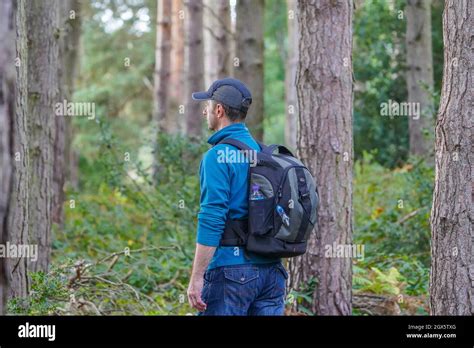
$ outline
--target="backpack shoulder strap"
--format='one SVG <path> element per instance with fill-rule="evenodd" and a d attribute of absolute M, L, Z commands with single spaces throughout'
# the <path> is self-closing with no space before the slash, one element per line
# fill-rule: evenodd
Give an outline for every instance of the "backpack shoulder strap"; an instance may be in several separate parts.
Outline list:
<path fill-rule="evenodd" d="M 236 147 L 240 150 L 247 150 L 249 151 L 254 150 L 244 143 L 238 140 L 229 138 L 227 138 L 220 141 L 216 144 L 214 146 L 221 144 L 226 144 L 231 145 Z"/>

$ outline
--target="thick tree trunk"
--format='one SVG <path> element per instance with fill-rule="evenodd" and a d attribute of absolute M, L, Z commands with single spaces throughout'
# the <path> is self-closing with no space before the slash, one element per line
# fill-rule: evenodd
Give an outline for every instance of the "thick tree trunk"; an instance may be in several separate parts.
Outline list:
<path fill-rule="evenodd" d="M 30 264 L 33 271 L 47 271 L 50 259 L 51 247 L 51 235 L 52 209 L 54 194 L 53 170 L 54 158 L 54 143 L 56 134 L 54 105 L 58 100 L 58 69 L 59 61 L 58 57 L 59 41 L 57 2 L 52 0 L 31 0 L 26 3 L 28 46 L 28 55 L 35 58 L 28 60 L 28 123 L 30 164 L 29 187 L 30 196 L 29 223 L 32 235 L 32 241 L 38 245 L 38 261 Z"/>
<path fill-rule="evenodd" d="M 25 0 L 17 0 L 16 5 L 15 21 L 16 33 L 16 56 L 15 60 L 16 70 L 15 99 L 15 116 L 11 123 L 12 165 L 12 179 L 11 194 L 9 203 L 7 224 L 8 232 L 7 241 L 13 245 L 25 245 L 30 244 L 29 233 L 29 158 L 27 112 L 27 86 L 28 56 L 27 45 Z M 28 258 L 7 258 L 7 270 L 10 286 L 9 297 L 26 297 L 29 289 L 28 274 Z"/>
<path fill-rule="evenodd" d="M 299 156 L 316 178 L 320 196 L 319 221 L 308 243 L 308 250 L 305 255 L 290 260 L 290 288 L 297 289 L 314 277 L 317 284 L 313 296 L 312 310 L 319 315 L 351 315 L 352 279 L 351 257 L 329 258 L 325 251 L 334 244 L 339 245 L 348 245 L 352 243 L 352 177 L 353 155 L 352 122 L 352 16 L 353 4 L 352 0 L 326 1 L 314 0 L 298 2 L 299 28 L 300 32 L 299 53 L 300 57 L 297 78 L 297 86 L 300 129 L 298 139 Z"/>
<path fill-rule="evenodd" d="M 211 85 L 213 81 L 230 75 L 231 68 L 230 61 L 230 35 L 231 31 L 230 12 L 230 5 L 228 0 L 204 0 L 204 33 L 205 55 L 205 69 L 206 75 L 205 83 L 206 87 Z"/>
<path fill-rule="evenodd" d="M 474 244 L 472 192 L 472 170 L 474 163 L 472 147 L 473 140 L 472 129 L 472 88 L 473 80 L 470 67 L 474 59 L 471 43 L 474 26 L 474 2 L 467 0 L 447 0 L 443 16 L 444 58 L 444 67 L 442 92 L 436 127 L 436 174 L 431 217 L 432 241 L 432 255 L 430 289 L 431 315 L 474 315 Z"/>
<path fill-rule="evenodd" d="M 433 145 L 433 104 L 431 93 L 433 86 L 433 66 L 432 51 L 431 28 L 431 0 L 408 0 L 405 12 L 407 19 L 406 39 L 407 53 L 407 75 L 406 75 L 408 95 L 408 103 L 419 103 L 419 115 L 409 115 L 409 139 L 410 153 L 416 155 L 427 157 L 432 151 Z"/>
<path fill-rule="evenodd" d="M 183 0 L 172 0 L 171 27 L 171 52 L 170 73 L 168 93 L 169 93 L 169 111 L 167 119 L 169 133 L 173 134 L 178 133 L 183 133 L 185 128 L 184 108 L 185 104 L 184 91 L 184 39 L 185 9 Z"/>
<path fill-rule="evenodd" d="M 246 123 L 255 138 L 263 141 L 264 98 L 263 51 L 264 53 L 263 36 L 263 24 L 264 0 L 238 0 L 236 8 L 237 15 L 236 22 L 236 58 L 238 61 L 238 66 L 234 66 L 234 73 L 236 78 L 244 82 L 249 88 L 252 94 L 252 103 L 247 114 Z"/>
<path fill-rule="evenodd" d="M 298 43 L 299 41 L 298 34 L 297 4 L 296 0 L 287 0 L 288 17 L 287 21 L 288 29 L 288 49 L 285 75 L 286 99 L 286 116 L 285 139 L 285 144 L 293 150 L 296 150 L 297 132 L 297 119 L 298 111 L 296 85 L 296 77 L 298 61 Z"/>
<path fill-rule="evenodd" d="M 186 17 L 185 26 L 185 95 L 186 105 L 185 109 L 186 125 L 186 135 L 193 137 L 199 137 L 202 132 L 202 116 L 201 107 L 198 102 L 192 100 L 191 93 L 203 90 L 204 86 L 204 68 L 203 45 L 203 5 L 202 0 L 185 0 Z"/>
<path fill-rule="evenodd" d="M 12 140 L 11 129 L 14 118 L 14 100 L 15 96 L 14 89 L 14 30 L 14 5 L 12 0 L 5 0 L 0 3 L 0 36 L 2 39 L 0 42 L 0 142 L 0 245 L 5 245 L 7 240 L 8 226 L 9 203 L 12 180 L 12 153 L 11 144 Z M 8 279 L 6 261 L 2 256 L 0 259 L 0 315 L 4 315 L 5 311 L 8 293 Z"/>

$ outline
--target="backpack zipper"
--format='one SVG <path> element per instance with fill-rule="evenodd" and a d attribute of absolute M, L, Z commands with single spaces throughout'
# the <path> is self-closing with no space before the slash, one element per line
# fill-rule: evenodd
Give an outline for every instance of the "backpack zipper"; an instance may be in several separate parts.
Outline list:
<path fill-rule="evenodd" d="M 281 189 L 282 191 L 282 187 L 285 182 L 287 175 L 288 171 L 293 168 L 306 168 L 305 166 L 301 165 L 291 165 L 286 168 L 285 168 L 284 172 L 283 177 L 279 185 L 279 186 L 276 197 L 278 197 L 278 201 L 275 202 L 278 203 L 279 203 L 279 199 L 281 198 L 282 194 Z"/>

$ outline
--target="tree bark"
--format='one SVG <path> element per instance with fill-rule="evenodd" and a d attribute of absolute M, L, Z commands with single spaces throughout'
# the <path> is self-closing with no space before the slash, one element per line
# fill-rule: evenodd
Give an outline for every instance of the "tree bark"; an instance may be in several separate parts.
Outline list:
<path fill-rule="evenodd" d="M 473 81 L 470 67 L 474 59 L 471 45 L 474 19 L 474 2 L 467 0 L 448 0 L 445 4 L 443 19 L 444 57 L 443 85 L 435 132 L 436 172 L 431 219 L 432 238 L 431 249 L 432 254 L 430 288 L 430 309 L 432 315 L 474 315 L 474 245 L 472 191 L 472 170 L 474 163 L 472 147 L 473 140 L 472 129 L 472 87 Z"/>
<path fill-rule="evenodd" d="M 166 121 L 168 109 L 168 87 L 170 75 L 170 59 L 171 37 L 171 0 L 163 0 L 158 2 L 157 13 L 157 30 L 155 56 L 154 90 L 154 118 L 155 122 L 158 126 L 158 131 L 168 133 L 168 126 Z"/>
<path fill-rule="evenodd" d="M 286 116 L 285 139 L 286 145 L 293 150 L 296 150 L 297 134 L 297 119 L 298 111 L 296 85 L 296 77 L 298 61 L 298 41 L 299 43 L 298 32 L 297 5 L 296 0 L 287 0 L 288 17 L 287 21 L 288 29 L 288 46 L 286 67 L 285 76 L 286 98 Z"/>
<path fill-rule="evenodd" d="M 204 28 L 205 60 L 205 69 L 206 75 L 205 83 L 206 87 L 211 85 L 215 80 L 229 76 L 231 71 L 230 58 L 230 35 L 231 31 L 230 12 L 230 5 L 228 0 L 204 0 Z"/>
<path fill-rule="evenodd" d="M 234 66 L 234 73 L 236 77 L 247 85 L 251 92 L 253 100 L 247 115 L 246 123 L 254 137 L 258 140 L 263 140 L 264 98 L 263 51 L 264 53 L 263 36 L 263 26 L 264 0 L 238 0 L 236 7 L 237 16 L 236 21 L 236 58 L 238 61 L 238 66 Z"/>
<path fill-rule="evenodd" d="M 170 133 L 182 133 L 185 128 L 185 120 L 182 109 L 185 105 L 184 90 L 184 22 L 185 24 L 184 5 L 183 0 L 172 0 L 172 12 L 171 35 L 171 61 L 169 85 L 169 95 L 170 109 L 168 121 Z"/>
<path fill-rule="evenodd" d="M 411 154 L 420 156 L 429 157 L 431 152 L 433 140 L 432 131 L 434 126 L 433 121 L 433 103 L 431 95 L 433 88 L 433 65 L 432 50 L 431 27 L 431 0 L 408 0 L 405 12 L 407 19 L 406 39 L 407 53 L 407 73 L 406 77 L 409 103 L 418 103 L 420 114 L 415 116 L 409 114 L 409 146 Z"/>
<path fill-rule="evenodd" d="M 47 271 L 50 260 L 51 248 L 51 236 L 52 210 L 54 194 L 53 170 L 54 156 L 54 143 L 56 134 L 54 105 L 58 100 L 58 90 L 59 86 L 58 75 L 59 58 L 58 60 L 59 42 L 57 1 L 51 0 L 31 0 L 26 3 L 28 50 L 29 57 L 35 57 L 28 60 L 28 122 L 30 166 L 29 185 L 30 200 L 29 213 L 29 223 L 31 227 L 32 241 L 38 245 L 38 260 L 30 265 L 32 271 Z"/>
<path fill-rule="evenodd" d="M 186 17 L 185 24 L 185 95 L 186 105 L 185 109 L 186 125 L 186 135 L 198 138 L 202 132 L 202 121 L 201 108 L 198 102 L 192 100 L 191 93 L 203 90 L 204 84 L 203 37 L 203 5 L 202 0 L 185 0 L 185 13 Z"/>
<path fill-rule="evenodd" d="M 25 0 L 19 0 L 15 2 L 16 55 L 15 59 L 16 73 L 14 113 L 15 117 L 10 123 L 11 138 L 12 172 L 11 193 L 9 201 L 7 225 L 7 241 L 14 245 L 26 245 L 30 243 L 29 235 L 30 231 L 29 224 L 29 158 L 27 112 L 27 88 L 28 54 L 27 48 Z M 18 297 L 23 298 L 27 296 L 29 288 L 28 275 L 28 258 L 6 259 L 6 267 L 10 288 L 7 295 L 11 298 Z"/>
<path fill-rule="evenodd" d="M 14 47 L 14 5 L 12 0 L 5 0 L 0 3 L 0 36 L 2 39 L 0 42 L 0 142 L 0 245 L 6 245 L 8 229 L 7 225 L 9 210 L 9 203 L 12 180 L 12 143 L 11 128 L 14 118 L 14 53 L 12 48 Z M 8 280 L 6 260 L 2 257 L 0 260 L 0 315 L 4 315 L 6 306 L 8 293 Z"/>
<path fill-rule="evenodd" d="M 171 25 L 172 4 L 170 0 L 163 0 L 158 2 L 157 11 L 157 28 L 155 54 L 154 90 L 154 122 L 157 128 L 157 137 L 161 133 L 170 133 L 169 125 L 167 119 L 171 118 L 169 110 L 168 93 L 170 74 Z M 156 162 L 156 154 L 158 141 L 155 140 L 155 157 L 153 165 L 153 177 L 156 177 L 158 170 L 158 165 Z"/>
<path fill-rule="evenodd" d="M 61 90 L 63 91 L 65 99 L 72 101 L 75 81 L 79 64 L 79 55 L 82 18 L 81 9 L 81 4 L 79 0 L 65 0 L 60 2 L 62 9 L 62 15 L 60 15 L 60 19 L 62 26 L 61 52 L 60 55 L 62 71 L 64 75 L 61 81 Z M 65 140 L 64 175 L 65 181 L 77 190 L 78 184 L 78 155 L 72 146 L 74 135 L 72 120 L 66 117 L 64 127 Z"/>
<path fill-rule="evenodd" d="M 296 83 L 297 87 L 300 131 L 298 137 L 299 156 L 316 178 L 320 197 L 318 223 L 309 240 L 307 253 L 298 258 L 290 259 L 290 288 L 296 289 L 314 277 L 317 284 L 313 294 L 312 310 L 319 315 L 351 315 L 352 283 L 352 266 L 350 257 L 329 258 L 325 253 L 326 248 L 334 245 L 348 245 L 352 243 L 352 177 L 353 155 L 352 120 L 352 18 L 353 4 L 352 0 L 320 1 L 298 1 L 299 28 L 300 32 L 299 51 L 300 57 Z"/>
<path fill-rule="evenodd" d="M 60 62 L 58 72 L 59 81 L 58 98 L 59 103 L 63 101 L 72 102 L 72 95 L 76 68 L 78 48 L 79 44 L 81 19 L 79 15 L 80 5 L 78 0 L 64 0 L 58 2 L 57 10 L 60 27 L 59 54 L 59 60 Z M 77 177 L 71 177 L 78 171 L 70 166 L 76 166 L 75 154 L 71 146 L 73 138 L 72 125 L 71 119 L 67 117 L 55 117 L 55 121 L 56 135 L 54 145 L 54 154 L 53 181 L 54 191 L 53 202 L 52 221 L 61 226 L 64 224 L 63 205 L 65 197 L 64 188 L 66 179 L 77 181 Z M 73 182 L 73 186 L 77 187 L 77 182 Z"/>

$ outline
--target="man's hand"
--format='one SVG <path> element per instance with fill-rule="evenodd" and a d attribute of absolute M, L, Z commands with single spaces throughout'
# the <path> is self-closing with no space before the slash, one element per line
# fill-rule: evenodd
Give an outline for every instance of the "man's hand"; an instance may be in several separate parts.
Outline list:
<path fill-rule="evenodd" d="M 187 293 L 189 304 L 194 308 L 200 311 L 205 311 L 207 306 L 201 299 L 204 281 L 204 274 L 212 257 L 215 253 L 216 247 L 207 246 L 197 243 L 192 273 L 190 282 Z"/>
<path fill-rule="evenodd" d="M 201 312 L 205 311 L 206 309 L 206 305 L 203 301 L 201 295 L 202 297 L 203 283 L 204 281 L 202 277 L 192 277 L 187 292 L 188 300 L 191 306 Z"/>

